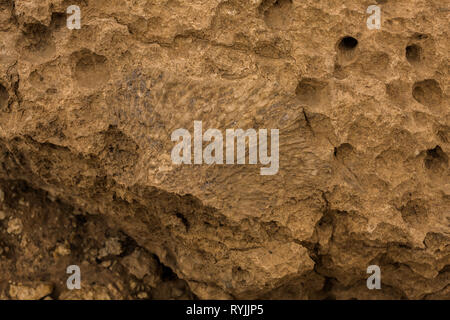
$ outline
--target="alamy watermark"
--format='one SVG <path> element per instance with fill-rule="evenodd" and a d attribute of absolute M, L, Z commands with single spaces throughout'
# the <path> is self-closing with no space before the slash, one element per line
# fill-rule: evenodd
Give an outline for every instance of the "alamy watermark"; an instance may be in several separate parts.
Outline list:
<path fill-rule="evenodd" d="M 81 271 L 79 266 L 75 265 L 70 265 L 69 267 L 68 265 L 66 272 L 67 274 L 71 274 L 68 278 L 66 284 L 68 289 L 71 290 L 77 289 L 81 289 Z"/>
<path fill-rule="evenodd" d="M 381 29 L 381 8 L 376 5 L 372 5 L 368 7 L 366 12 L 371 15 L 367 20 L 367 26 L 369 30 L 380 29 Z"/>
<path fill-rule="evenodd" d="M 81 10 L 79 6 L 75 5 L 72 5 L 68 7 L 66 13 L 71 16 L 67 16 L 67 28 L 71 30 L 76 29 L 81 29 Z"/>
<path fill-rule="evenodd" d="M 70 15 L 67 19 L 67 28 L 71 30 L 76 29 L 81 29 L 81 10 L 79 6 L 75 5 L 72 5 L 67 8 L 67 14 Z M 366 23 L 369 30 L 377 29 L 377 30 L 381 29 L 381 8 L 376 5 L 370 5 L 366 11 L 367 14 L 371 14 Z"/>
<path fill-rule="evenodd" d="M 372 274 L 367 280 L 366 284 L 368 289 L 370 290 L 377 289 L 381 289 L 381 270 L 379 266 L 375 265 L 369 265 L 367 269 L 367 274 Z"/>
<path fill-rule="evenodd" d="M 260 175 L 274 175 L 278 173 L 279 167 L 279 129 L 271 129 L 270 148 L 270 157 L 268 154 L 268 129 L 259 129 L 258 133 L 253 129 L 241 130 L 243 129 L 226 129 L 225 134 L 226 141 L 225 156 L 224 160 L 224 138 L 222 132 L 217 129 L 208 129 L 203 134 L 203 126 L 202 121 L 194 121 L 193 146 L 193 153 L 192 150 L 192 138 L 190 132 L 183 128 L 178 129 L 173 132 L 171 136 L 172 141 L 178 142 L 172 150 L 171 159 L 174 164 L 192 164 L 192 152 L 193 154 L 193 164 L 225 164 L 230 165 L 235 164 L 246 164 L 246 142 L 248 139 L 248 164 L 254 165 L 259 163 L 263 165 L 271 165 L 267 167 L 260 168 Z M 210 142 L 204 149 L 203 142 Z M 236 152 L 235 156 L 235 142 L 237 142 Z"/>

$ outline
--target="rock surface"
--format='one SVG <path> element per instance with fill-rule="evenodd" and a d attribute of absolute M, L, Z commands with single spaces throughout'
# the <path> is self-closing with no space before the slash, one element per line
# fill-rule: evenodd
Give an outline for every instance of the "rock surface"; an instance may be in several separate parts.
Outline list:
<path fill-rule="evenodd" d="M 375 1 L 382 9 L 382 29 L 369 31 L 366 24 L 368 1 L 294 0 L 257 0 L 125 1 L 1 0 L 0 5 L 0 208 L 3 213 L 0 223 L 0 298 L 58 298 L 62 299 L 185 298 L 400 299 L 450 298 L 450 139 L 448 3 L 440 0 Z M 194 120 L 203 120 L 203 129 L 280 129 L 280 167 L 277 175 L 261 176 L 258 165 L 173 165 L 171 133 L 180 127 L 193 131 Z M 51 294 L 18 294 L 12 283 L 26 280 L 56 284 Z M 76 262 L 81 264 L 86 285 L 79 291 L 67 292 L 65 267 Z M 66 28 L 66 8 L 75 3 L 82 11 L 81 30 Z M 367 290 L 367 266 L 379 265 L 382 273 L 382 290 Z"/>

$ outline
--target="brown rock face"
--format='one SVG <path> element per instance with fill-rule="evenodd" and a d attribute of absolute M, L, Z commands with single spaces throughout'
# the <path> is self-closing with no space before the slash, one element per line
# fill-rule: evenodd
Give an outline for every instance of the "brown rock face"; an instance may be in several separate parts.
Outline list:
<path fill-rule="evenodd" d="M 59 299 L 189 298 L 348 299 L 450 299 L 450 86 L 448 2 L 437 0 L 374 1 L 381 9 L 381 29 L 367 28 L 369 1 L 293 0 L 184 0 L 180 1 L 76 0 L 0 0 L 0 299 L 52 298 Z M 180 127 L 194 133 L 194 121 L 202 121 L 202 130 L 217 129 L 225 136 L 226 129 L 279 129 L 279 170 L 273 175 L 260 175 L 260 164 L 235 164 L 175 164 L 170 156 L 175 145 L 170 136 Z M 79 264 L 82 274 L 82 290 L 72 292 L 66 288 L 66 266 Z M 366 285 L 369 265 L 380 266 L 381 290 L 369 290 Z M 66 9 L 73 4 L 81 9 L 81 29 L 68 29 Z"/>

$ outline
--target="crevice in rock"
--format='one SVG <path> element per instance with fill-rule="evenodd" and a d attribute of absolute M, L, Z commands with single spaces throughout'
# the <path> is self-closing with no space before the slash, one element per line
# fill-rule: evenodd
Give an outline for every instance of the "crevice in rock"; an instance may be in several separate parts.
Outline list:
<path fill-rule="evenodd" d="M 42 299 L 49 296 L 53 299 L 87 297 L 91 294 L 100 299 L 109 298 L 134 299 L 139 298 L 170 299 L 195 299 L 186 282 L 182 280 L 168 267 L 162 264 L 157 256 L 150 253 L 120 229 L 112 227 L 103 216 L 94 215 L 78 210 L 61 200 L 53 197 L 46 191 L 32 188 L 25 180 L 0 180 L 1 199 L 0 204 L 0 268 L 11 273 L 10 283 L 16 284 L 18 290 L 13 293 L 23 297 L 31 291 L 27 288 L 38 288 L 40 284 L 51 283 L 54 289 L 38 298 Z M 89 288 L 72 297 L 70 292 L 64 287 L 66 275 L 65 268 L 74 263 L 81 267 L 83 287 Z M 0 284 L 0 297 L 15 298 L 11 294 L 10 285 L 2 280 Z M 6 222 L 18 220 L 20 229 L 10 229 L 4 231 L 10 223 Z M 118 282 L 124 287 L 121 293 L 114 288 Z M 145 264 L 154 259 L 154 269 L 146 269 L 151 266 Z M 39 262 L 39 266 L 29 269 L 34 262 Z M 22 243 L 21 238 L 27 238 L 27 243 Z M 35 228 L 45 225 L 48 229 Z M 31 250 L 39 247 L 40 250 Z M 140 251 L 140 256 L 135 253 Z M 142 292 L 147 292 L 147 296 Z"/>
<path fill-rule="evenodd" d="M 422 49 L 419 45 L 413 44 L 409 45 L 408 45 L 405 50 L 405 54 L 407 59 L 410 63 L 418 63 L 421 61 L 422 57 Z"/>

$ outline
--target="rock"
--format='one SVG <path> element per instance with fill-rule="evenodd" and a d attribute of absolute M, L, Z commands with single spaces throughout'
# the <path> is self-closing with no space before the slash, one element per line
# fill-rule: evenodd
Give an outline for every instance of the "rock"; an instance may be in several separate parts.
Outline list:
<path fill-rule="evenodd" d="M 42 283 L 34 282 L 36 283 L 22 284 L 11 284 L 9 290 L 9 294 L 11 299 L 20 300 L 38 300 L 43 298 L 51 294 L 53 290 L 53 285 L 50 283 Z"/>
<path fill-rule="evenodd" d="M 6 213 L 4 211 L 0 210 L 0 221 L 5 219 L 6 217 Z"/>
<path fill-rule="evenodd" d="M 62 293 L 59 297 L 60 300 L 112 300 L 123 299 L 126 297 L 120 293 L 117 289 L 111 286 L 91 285 L 82 285 L 82 288 L 79 290 L 67 290 Z"/>
<path fill-rule="evenodd" d="M 139 292 L 137 295 L 138 298 L 141 299 L 148 299 L 148 294 L 145 292 Z"/>
<path fill-rule="evenodd" d="M 19 202 L 18 200 L 19 205 L 28 207 L 29 205 L 29 203 L 22 198 L 20 200 L 19 198 Z"/>
<path fill-rule="evenodd" d="M 17 12 L 17 16 L 21 21 L 22 23 L 26 23 L 30 24 L 35 23 L 42 23 L 43 25 L 47 25 L 50 23 L 50 19 L 51 11 L 49 10 L 49 6 L 50 2 L 48 0 L 44 0 L 40 2 L 36 2 L 31 0 L 21 0 L 16 2 L 15 8 Z"/>
<path fill-rule="evenodd" d="M 22 233 L 23 228 L 22 221 L 18 218 L 14 218 L 8 221 L 7 231 L 8 233 L 18 235 Z"/>
<path fill-rule="evenodd" d="M 106 240 L 105 245 L 105 247 L 100 250 L 98 256 L 99 259 L 101 259 L 111 255 L 116 256 L 120 255 L 122 253 L 122 249 L 121 244 L 119 239 L 114 237 L 115 238 L 110 238 Z"/>
<path fill-rule="evenodd" d="M 102 267 L 107 268 L 111 266 L 111 261 L 109 260 L 105 261 L 104 260 L 101 264 Z"/>
<path fill-rule="evenodd" d="M 135 246 L 152 253 L 177 278 L 186 280 L 195 297 L 253 299 L 262 297 L 321 298 L 357 298 L 362 296 L 368 265 L 380 265 L 384 287 L 392 289 L 377 297 L 419 299 L 445 295 L 449 283 L 450 137 L 448 13 L 440 1 L 429 2 L 416 0 L 378 1 L 383 21 L 380 30 L 367 28 L 367 1 L 231 0 L 152 1 L 150 7 L 146 1 L 111 1 L 79 1 L 83 23 L 78 31 L 66 28 L 67 2 L 58 0 L 3 2 L 0 18 L 0 39 L 0 181 L 21 181 L 31 188 L 53 193 L 55 206 L 65 203 L 67 212 L 80 207 L 85 215 L 77 215 L 73 221 L 84 233 L 69 238 L 77 248 L 86 246 L 97 230 L 84 222 L 89 214 L 124 232 L 132 240 L 122 242 L 110 236 L 94 255 L 80 257 L 92 264 L 114 257 L 118 261 Z M 194 126 L 201 136 L 215 132 L 214 140 L 231 129 L 279 130 L 279 167 L 275 175 L 261 175 L 263 154 L 256 154 L 256 164 L 250 164 L 252 140 L 245 144 L 245 163 L 222 164 L 198 161 L 212 141 L 195 141 Z M 186 155 L 185 164 L 174 163 L 171 154 L 178 142 L 171 138 L 175 132 L 189 133 L 196 148 Z M 129 257 L 139 265 L 135 268 L 125 259 L 126 268 L 140 277 L 147 272 L 136 255 Z M 17 219 L 8 222 L 8 233 L 21 233 Z M 12 199 L 27 199 L 26 190 L 18 187 Z M 43 224 L 36 227 L 42 237 L 54 233 Z M 29 215 L 33 212 L 25 206 L 17 206 Z M 220 163 L 220 147 L 214 155 Z"/>
<path fill-rule="evenodd" d="M 133 275 L 137 278 L 141 280 L 147 275 L 151 275 L 154 280 L 149 282 L 152 284 L 156 284 L 156 280 L 159 275 L 159 266 L 157 261 L 149 254 L 143 250 L 139 249 L 135 249 L 133 253 L 123 258 L 120 262 L 127 269 L 129 273 Z"/>
<path fill-rule="evenodd" d="M 61 256 L 65 256 L 70 255 L 71 252 L 69 247 L 66 245 L 61 244 L 57 246 L 54 252 L 57 255 Z"/>

